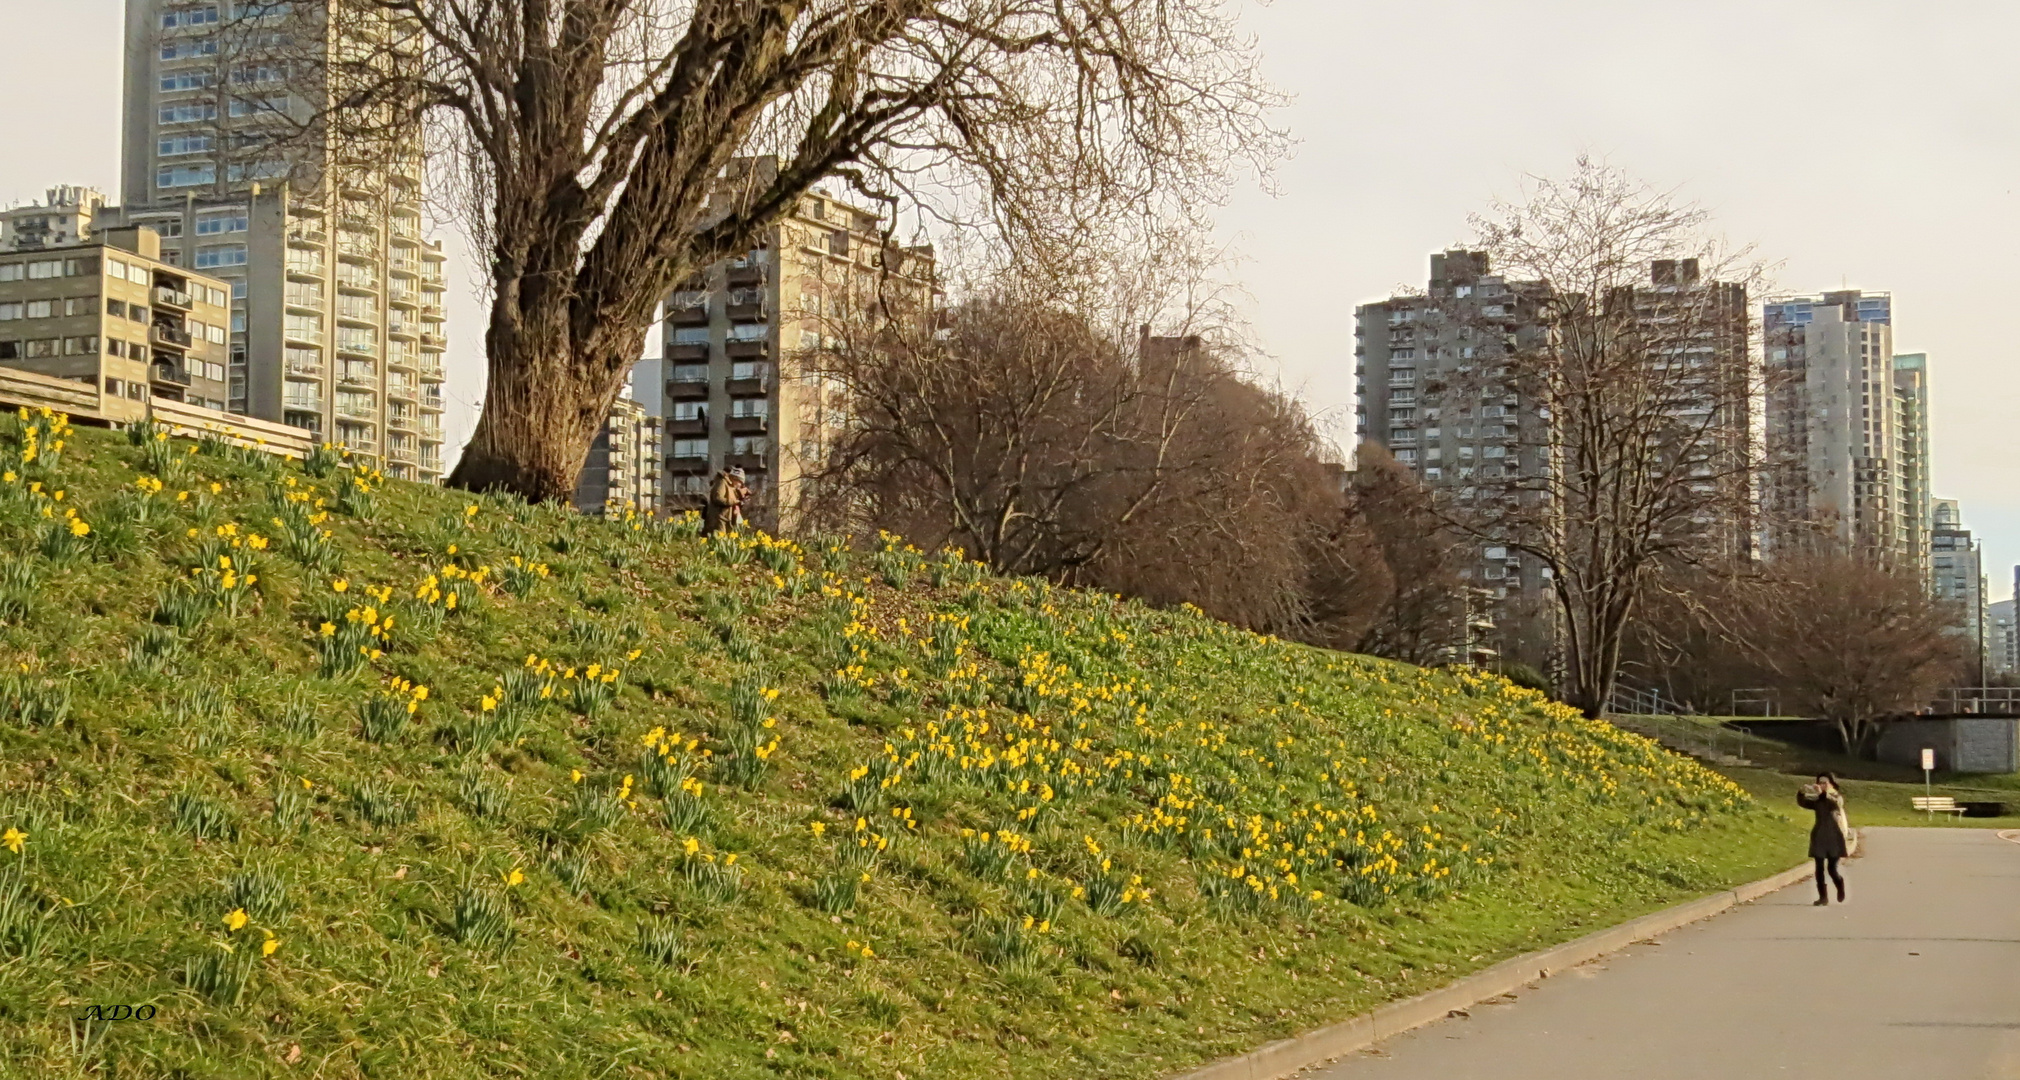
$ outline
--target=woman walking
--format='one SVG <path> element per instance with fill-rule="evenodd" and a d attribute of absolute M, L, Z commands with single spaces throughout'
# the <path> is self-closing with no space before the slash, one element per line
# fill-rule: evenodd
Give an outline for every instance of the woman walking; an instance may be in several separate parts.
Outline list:
<path fill-rule="evenodd" d="M 1846 901 L 1845 883 L 1839 871 L 1839 863 L 1848 853 L 1850 831 L 1844 807 L 1844 797 L 1832 773 L 1818 774 L 1815 784 L 1804 786 L 1798 793 L 1798 805 L 1813 812 L 1815 817 L 1809 840 L 1809 854 L 1815 863 L 1815 878 L 1818 896 L 1814 906 L 1826 906 L 1829 902 L 1826 877 L 1835 884 L 1838 902 Z"/>

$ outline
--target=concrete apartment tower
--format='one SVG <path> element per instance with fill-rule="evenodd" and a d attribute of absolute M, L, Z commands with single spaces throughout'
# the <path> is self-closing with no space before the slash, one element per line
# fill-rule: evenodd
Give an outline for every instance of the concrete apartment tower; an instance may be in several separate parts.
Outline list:
<path fill-rule="evenodd" d="M 773 531 L 794 529 L 803 480 L 822 460 L 848 405 L 838 390 L 805 366 L 802 358 L 821 345 L 824 328 L 876 298 L 903 295 L 902 306 L 929 313 L 935 292 L 933 250 L 888 243 L 878 216 L 818 191 L 805 196 L 787 220 L 772 228 L 757 250 L 713 265 L 672 293 L 664 305 L 663 357 L 642 361 L 634 370 L 633 397 L 658 419 L 666 457 L 660 499 L 665 513 L 702 507 L 711 477 L 728 468 L 743 468 L 754 500 L 745 508 L 749 522 Z M 738 168 L 760 178 L 776 163 L 767 157 L 740 160 Z M 727 188 L 742 174 L 724 178 Z"/>
<path fill-rule="evenodd" d="M 660 486 L 662 474 L 660 420 L 627 394 L 615 402 L 586 457 L 573 501 L 576 509 L 581 513 L 622 516 L 627 510 L 642 513 L 656 512 L 661 505 Z"/>
<path fill-rule="evenodd" d="M 1929 579 L 1932 593 L 1938 600 L 1954 605 L 1957 616 L 1956 631 L 1970 641 L 1972 657 L 1986 658 L 1989 641 L 1981 551 L 1970 530 L 1963 525 L 1960 506 L 1956 500 L 1937 499 L 1932 502 Z M 1967 677 L 1977 680 L 1976 665 Z"/>
<path fill-rule="evenodd" d="M 1452 249 L 1431 256 L 1427 291 L 1356 307 L 1357 441 L 1382 447 L 1430 486 L 1460 489 L 1484 481 L 1500 482 L 1540 463 L 1522 459 L 1522 449 L 1547 443 L 1547 423 L 1512 394 L 1486 395 L 1477 376 L 1492 370 L 1512 339 L 1539 333 L 1532 315 L 1536 285 L 1509 282 L 1492 273 L 1488 253 Z M 1473 635 L 1474 612 L 1454 631 L 1454 648 L 1476 654 L 1451 657 L 1456 661 L 1499 657 L 1547 669 L 1555 649 L 1554 619 L 1545 567 L 1505 546 L 1480 544 L 1478 562 L 1465 570 L 1493 630 Z"/>
<path fill-rule="evenodd" d="M 1929 548 L 1927 365 L 1923 354 L 1894 355 L 1890 295 L 1848 290 L 1769 301 L 1763 309 L 1764 361 L 1768 378 L 1765 417 L 1768 474 L 1766 501 L 1771 546 L 1791 544 L 1819 532 L 1909 567 L 1926 568 Z"/>
<path fill-rule="evenodd" d="M 389 475 L 435 482 L 443 470 L 444 258 L 437 243 L 422 240 L 422 140 L 418 130 L 366 155 L 325 134 L 315 143 L 279 139 L 327 102 L 329 90 L 301 73 L 319 68 L 309 54 L 329 55 L 346 44 L 384 45 L 397 55 L 397 29 L 385 21 L 361 20 L 335 33 L 315 10 L 276 0 L 127 0 L 122 220 L 151 227 L 163 238 L 162 259 L 227 280 L 231 288 L 228 411 L 293 425 L 379 461 Z"/>
<path fill-rule="evenodd" d="M 25 245 L 0 250 L 0 365 L 88 386 L 98 392 L 95 413 L 109 422 L 134 423 L 146 419 L 152 400 L 164 398 L 208 407 L 225 393 L 229 289 L 226 283 L 162 261 L 158 236 L 144 227 L 84 229 L 81 240 L 73 213 L 70 224 L 47 230 Z M 79 208 L 52 198 L 50 219 Z"/>
<path fill-rule="evenodd" d="M 88 242 L 93 238 L 94 223 L 101 224 L 107 208 L 108 199 L 96 189 L 66 185 L 48 189 L 45 203 L 13 208 L 0 212 L 0 251 L 27 251 Z"/>
<path fill-rule="evenodd" d="M 2011 677 L 2020 674 L 2020 627 L 2016 627 L 2016 602 L 2010 599 L 1993 603 L 1987 606 L 1987 678 Z"/>

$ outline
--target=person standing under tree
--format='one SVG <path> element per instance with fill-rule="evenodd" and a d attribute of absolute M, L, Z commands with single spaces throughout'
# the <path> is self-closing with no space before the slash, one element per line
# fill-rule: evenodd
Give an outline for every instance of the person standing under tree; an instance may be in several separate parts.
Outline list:
<path fill-rule="evenodd" d="M 1809 840 L 1809 854 L 1815 863 L 1815 878 L 1818 896 L 1814 906 L 1828 906 L 1829 898 L 1826 877 L 1835 884 L 1838 902 L 1843 904 L 1846 899 L 1845 883 L 1839 871 L 1839 861 L 1848 854 L 1850 830 L 1844 807 L 1844 797 L 1832 773 L 1818 774 L 1815 783 L 1801 788 L 1797 798 L 1799 806 L 1812 811 L 1815 817 Z"/>

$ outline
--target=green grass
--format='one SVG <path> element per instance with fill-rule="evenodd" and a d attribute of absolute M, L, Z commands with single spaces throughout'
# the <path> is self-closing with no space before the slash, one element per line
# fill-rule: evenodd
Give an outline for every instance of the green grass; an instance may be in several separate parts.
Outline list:
<path fill-rule="evenodd" d="M 1838 776 L 1847 797 L 1848 814 L 1854 825 L 1987 828 L 2020 828 L 2020 813 L 1984 818 L 1965 818 L 1914 811 L 1911 799 L 1928 794 L 1951 797 L 1959 801 L 1999 801 L 2020 812 L 2020 775 L 1934 772 L 1926 789 L 1921 772 L 1910 767 L 1856 758 L 1770 737 L 1773 725 L 1753 718 L 1669 717 L 1616 717 L 1623 726 L 1692 752 L 1743 756 L 1751 765 L 1712 764 L 1713 768 L 1748 790 L 1765 808 L 1807 825 L 1813 815 L 1795 806 L 1796 791 L 1826 770 Z M 1755 735 L 1744 735 L 1726 725 L 1732 720 L 1752 724 Z"/>
<path fill-rule="evenodd" d="M 1510 955 L 1794 863 L 1801 831 L 1710 770 L 1492 678 L 1428 671 L 1263 639 L 1191 614 L 987 576 L 954 558 L 752 538 L 696 539 L 690 522 L 600 521 L 514 501 L 373 480 L 321 459 L 302 469 L 229 449 L 6 421 L 0 439 L 0 827 L 27 834 L 19 854 L 0 846 L 0 1075 L 158 1077 L 1158 1077 L 1426 989 Z M 149 1021 L 78 1022 L 89 1006 L 155 1007 Z"/>

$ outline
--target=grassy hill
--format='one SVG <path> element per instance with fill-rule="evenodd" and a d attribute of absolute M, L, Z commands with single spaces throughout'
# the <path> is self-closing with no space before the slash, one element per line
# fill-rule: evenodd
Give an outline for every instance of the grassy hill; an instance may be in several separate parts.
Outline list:
<path fill-rule="evenodd" d="M 1606 921 L 1793 863 L 1801 838 L 1722 776 L 1493 678 L 1433 672 L 1259 638 L 1198 616 L 985 575 L 956 558 L 745 537 L 697 538 L 690 522 L 615 521 L 376 478 L 321 456 L 303 466 L 207 443 L 79 430 L 39 415 L 0 421 L 0 1076 L 147 1077 L 1154 1077 L 1363 1009 Z"/>

